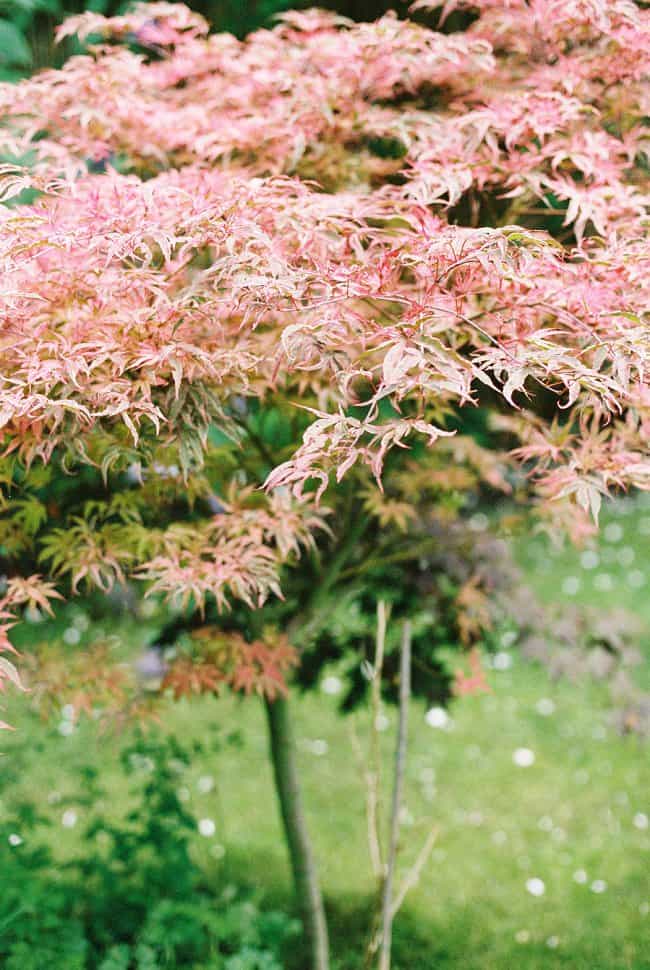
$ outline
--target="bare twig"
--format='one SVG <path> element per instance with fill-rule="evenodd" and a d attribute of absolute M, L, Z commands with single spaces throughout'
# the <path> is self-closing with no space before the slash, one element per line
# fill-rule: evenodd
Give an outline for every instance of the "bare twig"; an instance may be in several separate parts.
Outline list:
<path fill-rule="evenodd" d="M 381 757 L 379 735 L 379 722 L 381 714 L 381 685 L 388 613 L 387 605 L 383 599 L 377 603 L 377 626 L 376 643 L 371 692 L 371 736 L 369 761 L 370 765 L 367 774 L 367 818 L 370 859 L 375 876 L 383 878 L 384 872 L 380 832 L 380 793 Z"/>
<path fill-rule="evenodd" d="M 378 774 L 368 768 L 368 762 L 357 733 L 355 723 L 351 719 L 348 728 L 351 745 L 359 770 L 363 774 L 366 790 L 366 811 L 368 844 L 373 874 L 378 878 L 382 877 L 381 846 L 377 822 L 378 784 Z"/>
<path fill-rule="evenodd" d="M 419 882 L 419 878 L 428 860 L 438 835 L 438 828 L 435 824 L 431 829 L 413 865 L 404 878 L 400 888 L 392 904 L 391 916 L 393 919 L 401 907 L 409 891 Z"/>
<path fill-rule="evenodd" d="M 410 697 L 411 644 L 411 623 L 406 621 L 403 628 L 400 663 L 399 720 L 395 764 L 393 794 L 392 800 L 390 838 L 383 891 L 381 927 L 381 941 L 379 961 L 379 970 L 390 970 L 391 955 L 392 923 L 394 913 L 393 884 L 399 838 L 400 816 L 407 746 L 408 712 Z"/>

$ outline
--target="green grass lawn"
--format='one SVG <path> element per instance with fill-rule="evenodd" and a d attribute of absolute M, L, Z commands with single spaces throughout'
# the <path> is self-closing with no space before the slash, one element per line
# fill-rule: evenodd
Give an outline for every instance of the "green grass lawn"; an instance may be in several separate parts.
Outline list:
<path fill-rule="evenodd" d="M 650 750 L 635 737 L 620 738 L 610 724 L 607 693 L 600 684 L 552 683 L 544 669 L 521 660 L 515 646 L 503 650 L 498 669 L 489 670 L 492 693 L 455 701 L 446 727 L 429 727 L 422 706 L 413 704 L 401 870 L 411 863 L 432 824 L 440 830 L 432 858 L 395 923 L 395 970 L 531 970 L 560 967 L 575 970 L 642 970 L 650 965 Z M 272 787 L 261 704 L 227 698 L 164 708 L 163 727 L 189 739 L 241 731 L 241 744 L 222 744 L 216 753 L 197 756 L 182 781 L 182 796 L 197 819 L 196 851 L 215 880 L 231 879 L 254 886 L 271 905 L 290 906 L 289 875 Z M 364 934 L 374 886 L 367 854 L 363 785 L 349 738 L 349 720 L 336 715 L 337 696 L 323 692 L 293 701 L 307 807 L 332 920 L 333 948 L 339 970 L 362 967 Z M 526 572 L 541 596 L 560 602 L 578 601 L 629 607 L 650 621 L 649 507 L 616 506 L 606 518 L 602 539 L 589 556 L 569 549 L 553 553 L 541 538 L 526 543 L 520 553 Z M 20 729 L 1 743 L 7 759 L 19 759 L 20 777 L 6 801 L 30 794 L 56 822 L 57 848 L 63 858 L 74 845 L 84 808 L 78 805 L 76 826 L 64 827 L 61 812 L 72 807 L 79 788 L 78 766 L 90 762 L 101 765 L 116 805 L 125 794 L 112 784 L 120 738 L 99 738 L 88 724 L 63 737 L 56 722 L 45 726 L 12 700 L 10 716 Z M 388 771 L 396 714 L 390 710 L 383 735 Z M 201 837 L 197 824 L 203 819 L 215 821 L 215 834 Z M 362 742 L 367 736 L 367 714 L 355 719 Z M 305 965 L 295 953 L 287 965 L 301 969 Z"/>

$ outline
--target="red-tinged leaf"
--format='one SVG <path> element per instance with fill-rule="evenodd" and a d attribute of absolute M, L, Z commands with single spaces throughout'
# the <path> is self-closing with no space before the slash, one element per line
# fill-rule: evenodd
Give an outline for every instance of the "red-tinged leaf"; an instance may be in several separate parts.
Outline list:
<path fill-rule="evenodd" d="M 27 688 L 23 685 L 18 672 L 14 665 L 4 657 L 0 656 L 0 683 L 3 677 L 7 679 L 16 687 L 22 691 L 26 691 Z"/>

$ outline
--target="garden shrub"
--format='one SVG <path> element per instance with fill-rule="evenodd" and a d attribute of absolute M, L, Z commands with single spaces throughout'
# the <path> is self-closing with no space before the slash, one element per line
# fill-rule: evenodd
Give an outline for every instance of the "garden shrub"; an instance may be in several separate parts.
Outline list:
<path fill-rule="evenodd" d="M 71 859 L 56 858 L 52 820 L 27 801 L 0 816 L 0 869 L 3 878 L 0 899 L 0 965 L 7 970 L 166 970 L 189 967 L 204 970 L 281 970 L 283 945 L 298 932 L 298 925 L 289 915 L 261 910 L 255 900 L 230 884 L 214 890 L 190 845 L 197 823 L 178 798 L 179 768 L 188 763 L 192 753 L 174 739 L 149 734 L 122 749 L 120 783 L 129 782 L 133 800 L 116 808 L 109 789 L 104 788 L 94 768 L 79 771 L 75 804 L 83 804 L 89 819 Z"/>

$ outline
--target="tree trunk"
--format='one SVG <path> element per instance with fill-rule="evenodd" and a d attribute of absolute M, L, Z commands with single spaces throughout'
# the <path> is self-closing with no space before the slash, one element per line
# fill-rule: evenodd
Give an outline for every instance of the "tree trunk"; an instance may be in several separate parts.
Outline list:
<path fill-rule="evenodd" d="M 269 731 L 270 750 L 274 771 L 275 782 L 293 874 L 294 884 L 305 932 L 311 955 L 311 970 L 329 970 L 329 950 L 327 925 L 314 857 L 304 815 L 296 762 L 295 748 L 288 703 L 285 698 L 279 697 L 273 701 L 265 700 Z"/>

